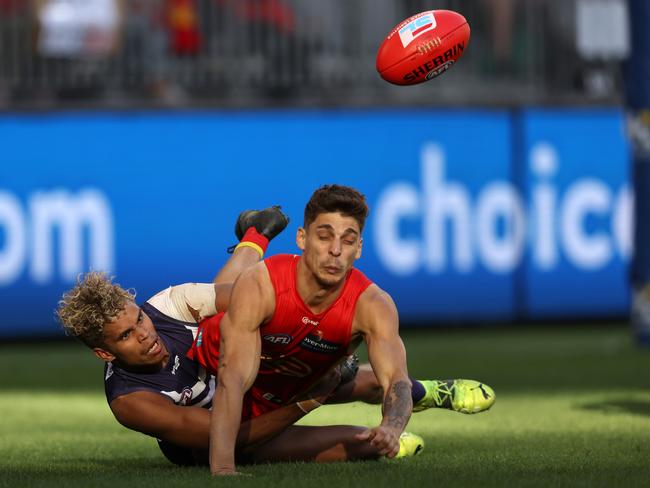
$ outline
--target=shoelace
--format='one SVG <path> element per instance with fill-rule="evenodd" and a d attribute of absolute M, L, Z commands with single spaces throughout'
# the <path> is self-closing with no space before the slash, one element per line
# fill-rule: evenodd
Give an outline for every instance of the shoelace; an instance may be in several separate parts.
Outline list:
<path fill-rule="evenodd" d="M 452 404 L 454 391 L 453 393 L 454 387 L 441 382 L 436 382 L 437 384 L 434 388 L 432 393 L 436 406 L 440 407 L 445 406 L 445 402 L 448 401 L 451 408 Z"/>

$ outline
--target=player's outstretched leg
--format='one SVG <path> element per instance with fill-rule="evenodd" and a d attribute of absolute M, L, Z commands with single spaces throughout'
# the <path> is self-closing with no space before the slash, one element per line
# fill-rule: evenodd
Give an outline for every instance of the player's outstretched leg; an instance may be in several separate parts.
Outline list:
<path fill-rule="evenodd" d="M 357 435 L 365 431 L 366 427 L 361 427 L 345 425 L 327 426 L 299 426 L 293 425 L 262 445 L 249 449 L 245 458 L 248 463 L 282 462 L 299 461 L 331 462 L 381 459 L 377 448 L 367 441 L 358 439 Z M 424 440 L 416 434 L 405 432 L 400 436 L 400 448 L 396 458 L 401 458 L 417 455 L 424 447 Z"/>
<path fill-rule="evenodd" d="M 269 242 L 287 227 L 289 220 L 278 205 L 262 210 L 247 210 L 240 213 L 235 224 L 235 233 L 240 243 L 230 247 L 227 251 L 234 254 L 217 274 L 213 281 L 216 284 L 233 283 L 238 276 L 246 269 L 252 266 L 264 257 Z"/>
<path fill-rule="evenodd" d="M 425 392 L 423 397 L 414 403 L 413 412 L 417 412 L 431 408 L 444 408 L 467 414 L 477 413 L 488 410 L 493 404 L 495 400 L 495 394 L 492 388 L 485 384 L 478 381 L 465 379 L 456 379 L 452 380 L 414 380 L 421 384 Z"/>
<path fill-rule="evenodd" d="M 289 219 L 282 211 L 280 206 L 276 205 L 262 210 L 247 210 L 240 213 L 235 226 L 235 233 L 240 242 L 248 229 L 254 227 L 256 231 L 264 236 L 270 241 L 282 231 L 289 224 Z"/>
<path fill-rule="evenodd" d="M 495 401 L 495 394 L 492 388 L 485 384 L 477 381 L 464 379 L 450 380 L 418 380 L 411 378 L 412 385 L 413 412 L 419 412 L 431 408 L 443 408 L 469 414 L 488 410 Z M 364 364 L 357 367 L 355 358 L 350 357 L 342 366 L 350 364 L 349 371 L 346 377 L 328 400 L 327 404 L 360 401 L 371 404 L 381 404 L 383 397 L 383 392 L 370 365 Z"/>

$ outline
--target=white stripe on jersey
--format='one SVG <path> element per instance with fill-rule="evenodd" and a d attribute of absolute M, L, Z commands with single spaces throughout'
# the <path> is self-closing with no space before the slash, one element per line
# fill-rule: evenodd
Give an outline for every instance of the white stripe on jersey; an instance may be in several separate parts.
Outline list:
<path fill-rule="evenodd" d="M 216 384 L 214 376 L 210 375 L 210 377 L 208 385 L 209 390 L 208 393 L 204 399 L 200 402 L 195 405 L 196 406 L 202 407 L 208 403 L 212 401 L 215 391 Z"/>
<path fill-rule="evenodd" d="M 200 368 L 198 378 L 198 380 L 191 389 L 192 394 L 190 398 L 186 399 L 183 398 L 183 392 L 180 393 L 176 391 L 161 391 L 162 394 L 166 395 L 173 400 L 175 404 L 189 405 L 201 407 L 205 405 L 211 401 L 215 392 L 215 377 L 209 374 L 209 379 L 207 384 L 205 383 L 206 377 L 206 371 L 202 368 Z M 206 396 L 201 401 L 196 404 L 193 404 L 187 400 L 190 400 L 198 397 L 203 393 L 207 391 Z"/>

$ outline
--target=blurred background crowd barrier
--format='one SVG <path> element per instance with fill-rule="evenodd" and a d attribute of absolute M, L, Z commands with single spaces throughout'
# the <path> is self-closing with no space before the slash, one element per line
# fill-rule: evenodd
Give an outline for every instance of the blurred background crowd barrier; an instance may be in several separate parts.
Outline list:
<path fill-rule="evenodd" d="M 434 2 L 411 0 L 0 0 L 0 107 L 49 107 L 61 103 L 113 107 L 150 106 L 255 106 L 277 103 L 299 105 L 439 104 L 444 105 L 562 104 L 607 104 L 620 100 L 621 85 L 618 64 L 630 50 L 625 0 L 442 0 Z M 462 11 L 472 27 L 472 39 L 461 69 L 452 70 L 436 87 L 390 87 L 374 71 L 376 48 L 392 27 L 408 15 L 431 8 Z"/>

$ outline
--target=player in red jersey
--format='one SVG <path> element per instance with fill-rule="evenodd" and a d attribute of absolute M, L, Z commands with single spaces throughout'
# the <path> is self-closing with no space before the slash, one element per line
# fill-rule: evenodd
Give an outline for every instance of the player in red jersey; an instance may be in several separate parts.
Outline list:
<path fill-rule="evenodd" d="M 210 430 L 210 471 L 216 475 L 235 474 L 235 442 L 242 418 L 249 419 L 291 401 L 350 353 L 362 339 L 366 341 L 371 365 L 383 392 L 382 423 L 356 435 L 356 440 L 365 442 L 380 455 L 394 457 L 399 452 L 399 439 L 412 412 L 411 382 L 407 373 L 405 349 L 398 333 L 398 314 L 391 297 L 352 266 L 361 255 L 362 243 L 361 234 L 368 211 L 365 199 L 358 191 L 348 187 L 332 185 L 322 187 L 313 194 L 305 209 L 304 227 L 298 229 L 297 240 L 302 256 L 276 256 L 245 270 L 234 285 L 227 313 L 201 328 L 189 355 L 214 373 L 218 368 L 218 383 L 213 406 Z"/>
<path fill-rule="evenodd" d="M 269 241 L 284 228 L 288 220 L 277 207 L 261 211 L 242 212 L 237 222 L 236 235 L 241 240 L 233 257 L 215 278 L 214 285 L 193 283 L 170 287 L 138 306 L 134 301 L 133 293 L 111 283 L 109 278 L 99 273 L 89 273 L 76 287 L 65 294 L 57 312 L 67 332 L 91 347 L 97 356 L 106 361 L 103 375 L 107 400 L 116 419 L 126 427 L 156 437 L 165 456 L 177 465 L 207 462 L 210 409 L 215 379 L 184 355 L 196 336 L 197 321 L 227 307 L 233 281 L 243 270 L 259 261 Z M 238 438 L 239 456 L 254 462 L 267 462 L 291 459 L 325 461 L 376 458 L 379 451 L 353 437 L 364 428 L 349 426 L 297 427 L 292 424 L 320 404 L 316 400 L 297 401 L 242 424 Z M 321 402 L 340 402 L 361 401 L 379 403 L 382 391 L 367 364 L 341 381 L 332 397 L 327 394 L 336 386 L 336 373 L 309 394 Z M 476 395 L 466 388 L 454 388 L 445 394 L 446 381 L 413 381 L 428 393 L 419 397 L 414 393 L 413 400 L 420 409 L 439 407 L 470 413 L 476 405 Z M 413 455 L 421 446 L 421 439 L 412 435 L 401 440 L 401 455 Z M 290 383 L 292 376 L 283 376 Z"/>
<path fill-rule="evenodd" d="M 351 326 L 357 299 L 372 283 L 357 270 L 353 269 L 339 298 L 322 313 L 314 314 L 302 300 L 297 292 L 296 273 L 300 260 L 298 256 L 285 254 L 266 258 L 265 263 L 275 294 L 275 312 L 272 319 L 261 327 L 262 355 L 256 380 L 246 395 L 242 417 L 247 420 L 289 403 L 306 391 L 337 363 L 348 356 L 350 348 Z M 195 359 L 213 374 L 217 374 L 219 359 L 219 323 L 222 319 L 223 314 L 206 319 L 201 325 L 195 345 L 188 354 L 190 358 Z"/>

